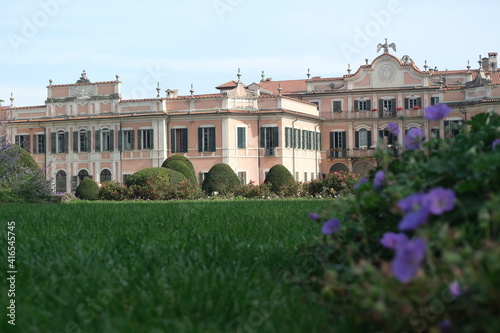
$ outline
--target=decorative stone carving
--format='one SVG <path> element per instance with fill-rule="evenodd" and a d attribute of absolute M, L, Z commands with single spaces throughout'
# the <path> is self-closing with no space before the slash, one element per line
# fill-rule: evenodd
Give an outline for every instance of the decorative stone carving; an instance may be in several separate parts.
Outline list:
<path fill-rule="evenodd" d="M 385 83 L 387 83 L 392 82 L 395 78 L 396 74 L 396 70 L 394 66 L 390 64 L 383 64 L 378 71 L 378 75 L 380 80 Z"/>
<path fill-rule="evenodd" d="M 88 85 L 86 86 L 81 86 L 71 87 L 69 92 L 70 96 L 74 97 L 78 99 L 88 99 L 96 94 L 96 86 L 94 85 Z"/>

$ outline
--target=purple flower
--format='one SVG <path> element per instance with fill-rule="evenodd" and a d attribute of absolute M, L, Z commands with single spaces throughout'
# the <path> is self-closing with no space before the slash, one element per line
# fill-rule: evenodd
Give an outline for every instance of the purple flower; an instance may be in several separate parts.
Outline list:
<path fill-rule="evenodd" d="M 419 208 L 423 205 L 425 198 L 425 194 L 419 193 L 414 193 L 400 200 L 397 204 L 400 209 L 405 213 L 408 213 L 414 210 Z"/>
<path fill-rule="evenodd" d="M 499 145 L 500 143 L 500 139 L 495 139 L 492 143 L 492 149 L 495 150 L 497 145 Z"/>
<path fill-rule="evenodd" d="M 395 233 L 390 232 L 386 232 L 380 241 L 381 245 L 382 245 L 387 248 L 394 249 L 398 247 L 407 243 L 408 239 L 406 235 L 402 233 L 397 234 Z"/>
<path fill-rule="evenodd" d="M 424 110 L 424 117 L 430 120 L 440 120 L 442 119 L 451 112 L 451 109 L 445 104 L 439 104 L 431 106 L 430 106 Z"/>
<path fill-rule="evenodd" d="M 440 215 L 445 212 L 453 210 L 455 203 L 455 194 L 453 190 L 439 187 L 433 189 L 427 194 L 425 199 L 427 203 L 427 205 L 429 212 L 435 215 Z"/>
<path fill-rule="evenodd" d="M 382 187 L 385 176 L 384 171 L 382 170 L 378 170 L 380 171 L 377 171 L 374 177 L 374 182 L 373 180 L 374 188 L 375 190 L 379 190 Z"/>
<path fill-rule="evenodd" d="M 398 228 L 402 231 L 413 230 L 426 222 L 427 222 L 429 214 L 428 209 L 425 205 L 415 210 L 406 214 L 399 223 Z"/>
<path fill-rule="evenodd" d="M 456 297 L 455 298 L 461 295 L 461 290 L 459 285 L 457 281 L 455 280 L 448 285 L 448 289 L 452 296 Z"/>
<path fill-rule="evenodd" d="M 451 327 L 451 322 L 448 320 L 447 319 L 440 321 L 437 325 L 437 327 L 441 333 L 450 333 L 452 332 Z"/>
<path fill-rule="evenodd" d="M 390 122 L 389 122 L 387 126 L 390 133 L 396 136 L 400 133 L 400 130 L 397 124 Z"/>
<path fill-rule="evenodd" d="M 419 128 L 415 128 L 416 127 L 409 129 L 409 130 L 406 135 L 404 141 L 405 144 L 407 149 L 412 150 L 416 149 L 420 147 L 423 141 L 423 133 L 421 129 Z"/>
<path fill-rule="evenodd" d="M 353 188 L 355 190 L 365 183 L 367 182 L 367 178 L 364 177 L 360 179 L 357 184 L 354 185 Z"/>
<path fill-rule="evenodd" d="M 424 258 L 425 254 L 425 244 L 423 240 L 419 238 L 415 238 L 397 247 L 395 257 L 392 263 L 392 272 L 395 278 L 399 281 L 403 283 L 409 282 L 414 276 L 417 272 Z"/>
<path fill-rule="evenodd" d="M 340 226 L 340 220 L 336 219 L 331 219 L 327 221 L 326 221 L 323 226 L 322 229 L 322 233 L 325 235 L 330 235 L 338 231 L 338 230 Z"/>
<path fill-rule="evenodd" d="M 309 214 L 309 218 L 313 220 L 313 221 L 317 221 L 319 218 L 319 214 L 315 212 L 313 212 Z"/>

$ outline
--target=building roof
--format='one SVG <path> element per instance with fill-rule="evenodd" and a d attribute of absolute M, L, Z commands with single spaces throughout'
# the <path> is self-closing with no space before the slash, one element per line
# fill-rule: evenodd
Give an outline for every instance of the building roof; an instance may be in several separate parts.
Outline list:
<path fill-rule="evenodd" d="M 278 81 L 267 80 L 255 84 L 259 85 L 262 88 L 266 90 L 270 91 L 274 94 L 279 94 L 279 89 L 281 86 L 281 93 L 284 94 L 298 93 L 303 92 L 307 90 L 307 80 L 288 80 Z"/>

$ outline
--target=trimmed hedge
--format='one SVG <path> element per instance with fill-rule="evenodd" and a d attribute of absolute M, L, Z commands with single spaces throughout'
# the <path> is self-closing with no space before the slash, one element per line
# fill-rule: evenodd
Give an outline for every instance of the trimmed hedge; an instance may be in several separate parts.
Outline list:
<path fill-rule="evenodd" d="M 198 183 L 195 170 L 193 165 L 189 159 L 184 156 L 180 155 L 171 155 L 163 162 L 162 167 L 172 169 L 180 172 L 184 174 L 184 176 L 194 184 Z M 178 162 L 182 162 L 187 168 L 181 167 Z"/>
<path fill-rule="evenodd" d="M 93 180 L 90 178 L 84 178 L 80 183 L 76 189 L 75 194 L 76 197 L 83 200 L 97 200 L 99 197 L 99 187 L 97 183 Z"/>
<path fill-rule="evenodd" d="M 224 163 L 220 163 L 213 166 L 209 171 L 203 182 L 202 186 L 202 190 L 210 196 L 213 192 L 218 192 L 219 194 L 224 195 L 228 193 L 233 189 L 239 187 L 241 184 L 240 180 L 236 174 L 229 165 Z"/>
<path fill-rule="evenodd" d="M 263 183 L 271 183 L 271 191 L 277 194 L 280 192 L 281 188 L 287 185 L 294 185 L 295 183 L 294 177 L 286 167 L 280 164 L 276 164 L 269 171 Z"/>
<path fill-rule="evenodd" d="M 169 175 L 169 180 L 170 184 L 178 184 L 182 182 L 187 180 L 186 176 L 182 173 L 173 169 L 169 168 L 167 169 L 166 169 Z"/>
<path fill-rule="evenodd" d="M 170 182 L 170 172 L 166 168 L 160 167 L 152 167 L 150 168 L 146 168 L 136 172 L 129 177 L 126 183 L 127 186 L 132 186 L 134 185 L 143 186 L 148 184 L 148 182 L 157 181 L 167 184 Z"/>
<path fill-rule="evenodd" d="M 162 166 L 168 169 L 174 170 L 182 174 L 185 180 L 190 179 L 191 183 L 195 184 L 197 183 L 195 174 L 185 162 L 175 159 L 177 160 L 172 160 L 167 163 L 164 163 Z"/>

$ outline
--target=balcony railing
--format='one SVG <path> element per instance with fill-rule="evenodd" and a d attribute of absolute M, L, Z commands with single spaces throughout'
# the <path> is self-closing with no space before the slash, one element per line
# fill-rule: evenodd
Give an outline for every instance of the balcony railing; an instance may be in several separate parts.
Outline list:
<path fill-rule="evenodd" d="M 364 120 L 368 119 L 393 118 L 419 118 L 423 117 L 423 109 L 412 109 L 392 110 L 394 111 L 388 110 L 362 111 L 354 111 L 356 110 L 344 111 L 330 112 L 330 120 Z"/>
<path fill-rule="evenodd" d="M 357 158 L 362 158 L 373 157 L 375 153 L 376 149 L 367 149 L 369 148 L 363 149 L 354 148 L 352 149 L 331 149 L 330 151 L 329 158 L 332 159 L 336 159 Z"/>

